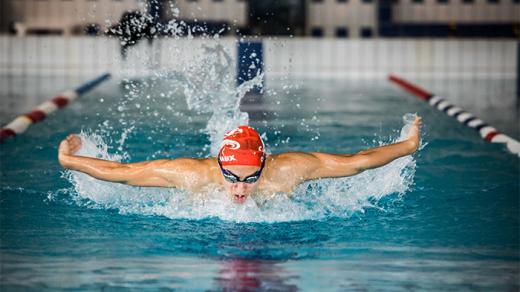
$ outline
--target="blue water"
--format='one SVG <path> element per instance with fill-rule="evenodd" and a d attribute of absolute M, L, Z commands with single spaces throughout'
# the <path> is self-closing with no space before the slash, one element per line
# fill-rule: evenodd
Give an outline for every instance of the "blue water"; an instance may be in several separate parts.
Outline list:
<path fill-rule="evenodd" d="M 293 199 L 275 201 L 260 209 L 254 206 L 238 209 L 214 198 L 208 201 L 184 200 L 186 194 L 167 190 L 134 188 L 94 181 L 80 175 L 63 172 L 56 159 L 58 142 L 69 133 L 85 132 L 84 139 L 108 148 L 91 150 L 90 155 L 111 155 L 124 161 L 135 161 L 186 156 L 205 157 L 210 153 L 210 139 L 205 130 L 210 113 L 189 110 L 183 93 L 168 78 L 159 80 L 140 79 L 125 83 L 118 79 L 111 80 L 44 122 L 33 126 L 23 135 L 0 145 L 1 172 L 0 223 L 0 286 L 3 291 L 27 288 L 34 290 L 93 290 L 125 288 L 135 289 L 224 290 L 342 291 L 347 290 L 480 290 L 516 291 L 520 288 L 519 219 L 519 160 L 501 146 L 482 142 L 477 133 L 384 82 L 358 82 L 311 80 L 267 80 L 263 102 L 249 106 L 249 123 L 265 135 L 268 148 L 274 153 L 292 150 L 350 153 L 395 140 L 402 126 L 402 114 L 417 111 L 424 119 L 424 148 L 415 155 L 385 169 L 344 180 L 320 182 L 302 186 Z M 513 121 L 494 120 L 491 115 L 486 120 L 518 139 L 518 125 Z M 57 89 L 48 88 L 41 96 L 51 96 Z M 76 86 L 76 80 L 72 80 L 61 89 Z M 1 121 L 6 123 L 11 117 L 3 114 Z"/>

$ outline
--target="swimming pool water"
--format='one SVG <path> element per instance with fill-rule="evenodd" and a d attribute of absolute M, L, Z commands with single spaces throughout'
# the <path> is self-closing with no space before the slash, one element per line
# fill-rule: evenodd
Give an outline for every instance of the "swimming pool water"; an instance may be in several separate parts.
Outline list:
<path fill-rule="evenodd" d="M 352 153 L 368 147 L 395 140 L 402 126 L 402 114 L 417 111 L 424 119 L 424 148 L 397 170 L 397 174 L 385 176 L 380 172 L 345 181 L 344 185 L 331 189 L 320 185 L 295 199 L 296 203 L 279 201 L 293 215 L 284 217 L 283 210 L 259 210 L 259 215 L 221 216 L 226 210 L 210 213 L 212 206 L 203 205 L 198 212 L 195 204 L 186 212 L 175 208 L 174 201 L 184 208 L 191 203 L 175 199 L 165 190 L 128 188 L 95 183 L 81 177 L 75 178 L 81 185 L 63 173 L 56 159 L 57 145 L 68 133 L 90 132 L 86 138 L 101 137 L 108 150 L 96 150 L 98 154 L 119 154 L 124 161 L 186 156 L 205 157 L 210 151 L 208 136 L 204 131 L 211 114 L 188 109 L 181 90 L 168 79 L 157 80 L 139 79 L 130 81 L 112 80 L 17 138 L 0 145 L 1 170 L 0 225 L 0 281 L 2 290 L 29 288 L 34 290 L 49 289 L 93 290 L 127 288 L 135 289 L 224 290 L 385 290 L 519 290 L 519 160 L 501 146 L 483 142 L 476 133 L 386 83 L 336 80 L 267 80 L 264 101 L 250 106 L 250 124 L 266 135 L 269 150 L 274 153 L 292 150 Z M 518 138 L 518 128 L 514 121 L 494 120 L 483 117 L 511 136 Z M 338 193 L 324 194 L 324 190 L 334 190 Z M 2 123 L 12 117 L 2 116 Z"/>

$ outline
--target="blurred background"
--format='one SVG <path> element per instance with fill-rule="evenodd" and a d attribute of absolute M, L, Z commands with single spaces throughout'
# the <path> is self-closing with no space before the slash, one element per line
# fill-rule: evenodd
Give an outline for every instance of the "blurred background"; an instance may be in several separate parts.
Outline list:
<path fill-rule="evenodd" d="M 520 33 L 519 28 L 519 0 L 393 0 L 389 1 L 359 0 L 278 0 L 257 1 L 235 0 L 4 0 L 2 4 L 1 28 L 3 32 L 18 36 L 35 35 L 101 35 L 113 25 L 117 23 L 126 12 L 132 12 L 150 16 L 154 25 L 164 24 L 174 18 L 195 23 L 203 22 L 212 27 L 233 28 L 225 31 L 222 35 L 302 36 L 341 38 L 435 37 L 446 38 L 518 38 Z M 176 13 L 172 7 L 179 8 Z"/>
<path fill-rule="evenodd" d="M 518 124 L 519 75 L 520 67 L 520 4 L 518 0 L 282 0 L 276 1 L 216 0 L 4 0 L 0 4 L 0 121 L 4 123 L 41 102 L 43 92 L 58 92 L 70 84 L 107 71 L 122 78 L 152 75 L 159 70 L 179 67 L 182 62 L 196 54 L 192 44 L 219 42 L 229 51 L 240 77 L 239 42 L 258 42 L 259 63 L 268 88 L 270 81 L 281 77 L 291 79 L 385 80 L 389 74 L 394 73 L 414 82 L 493 122 Z M 509 135 L 518 138 L 518 126 Z"/>

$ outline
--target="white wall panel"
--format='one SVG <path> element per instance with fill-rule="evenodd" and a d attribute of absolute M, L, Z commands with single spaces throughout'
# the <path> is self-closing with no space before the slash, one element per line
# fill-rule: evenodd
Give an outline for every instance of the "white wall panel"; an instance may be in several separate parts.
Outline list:
<path fill-rule="evenodd" d="M 276 78 L 282 76 L 297 76 L 371 78 L 384 78 L 390 73 L 427 77 L 455 77 L 472 78 L 476 77 L 507 78 L 515 78 L 517 70 L 517 42 L 504 40 L 415 40 L 405 39 L 349 40 L 341 39 L 280 38 L 263 40 L 266 78 Z M 118 40 L 97 37 L 75 37 L 71 38 L 49 37 L 0 37 L 0 73 L 19 74 L 54 74 L 66 72 L 73 74 L 109 72 L 118 75 L 142 75 L 151 74 L 158 70 L 179 70 L 194 60 L 198 60 L 204 56 L 202 45 L 214 45 L 217 41 L 197 39 L 158 39 L 150 47 L 146 41 L 140 42 L 137 46 L 130 48 L 127 61 L 121 62 Z M 236 63 L 236 40 L 232 38 L 223 38 L 219 42 L 230 54 Z"/>

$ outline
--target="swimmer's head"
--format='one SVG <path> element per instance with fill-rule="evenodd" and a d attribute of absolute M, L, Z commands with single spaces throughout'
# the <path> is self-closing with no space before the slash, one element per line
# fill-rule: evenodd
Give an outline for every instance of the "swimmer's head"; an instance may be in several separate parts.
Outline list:
<path fill-rule="evenodd" d="M 224 180 L 224 185 L 227 191 L 236 203 L 244 203 L 249 195 L 255 190 L 261 175 L 265 161 L 265 154 L 263 141 L 258 133 L 253 128 L 246 126 L 241 126 L 225 134 L 218 156 L 218 162 L 220 166 Z"/>

